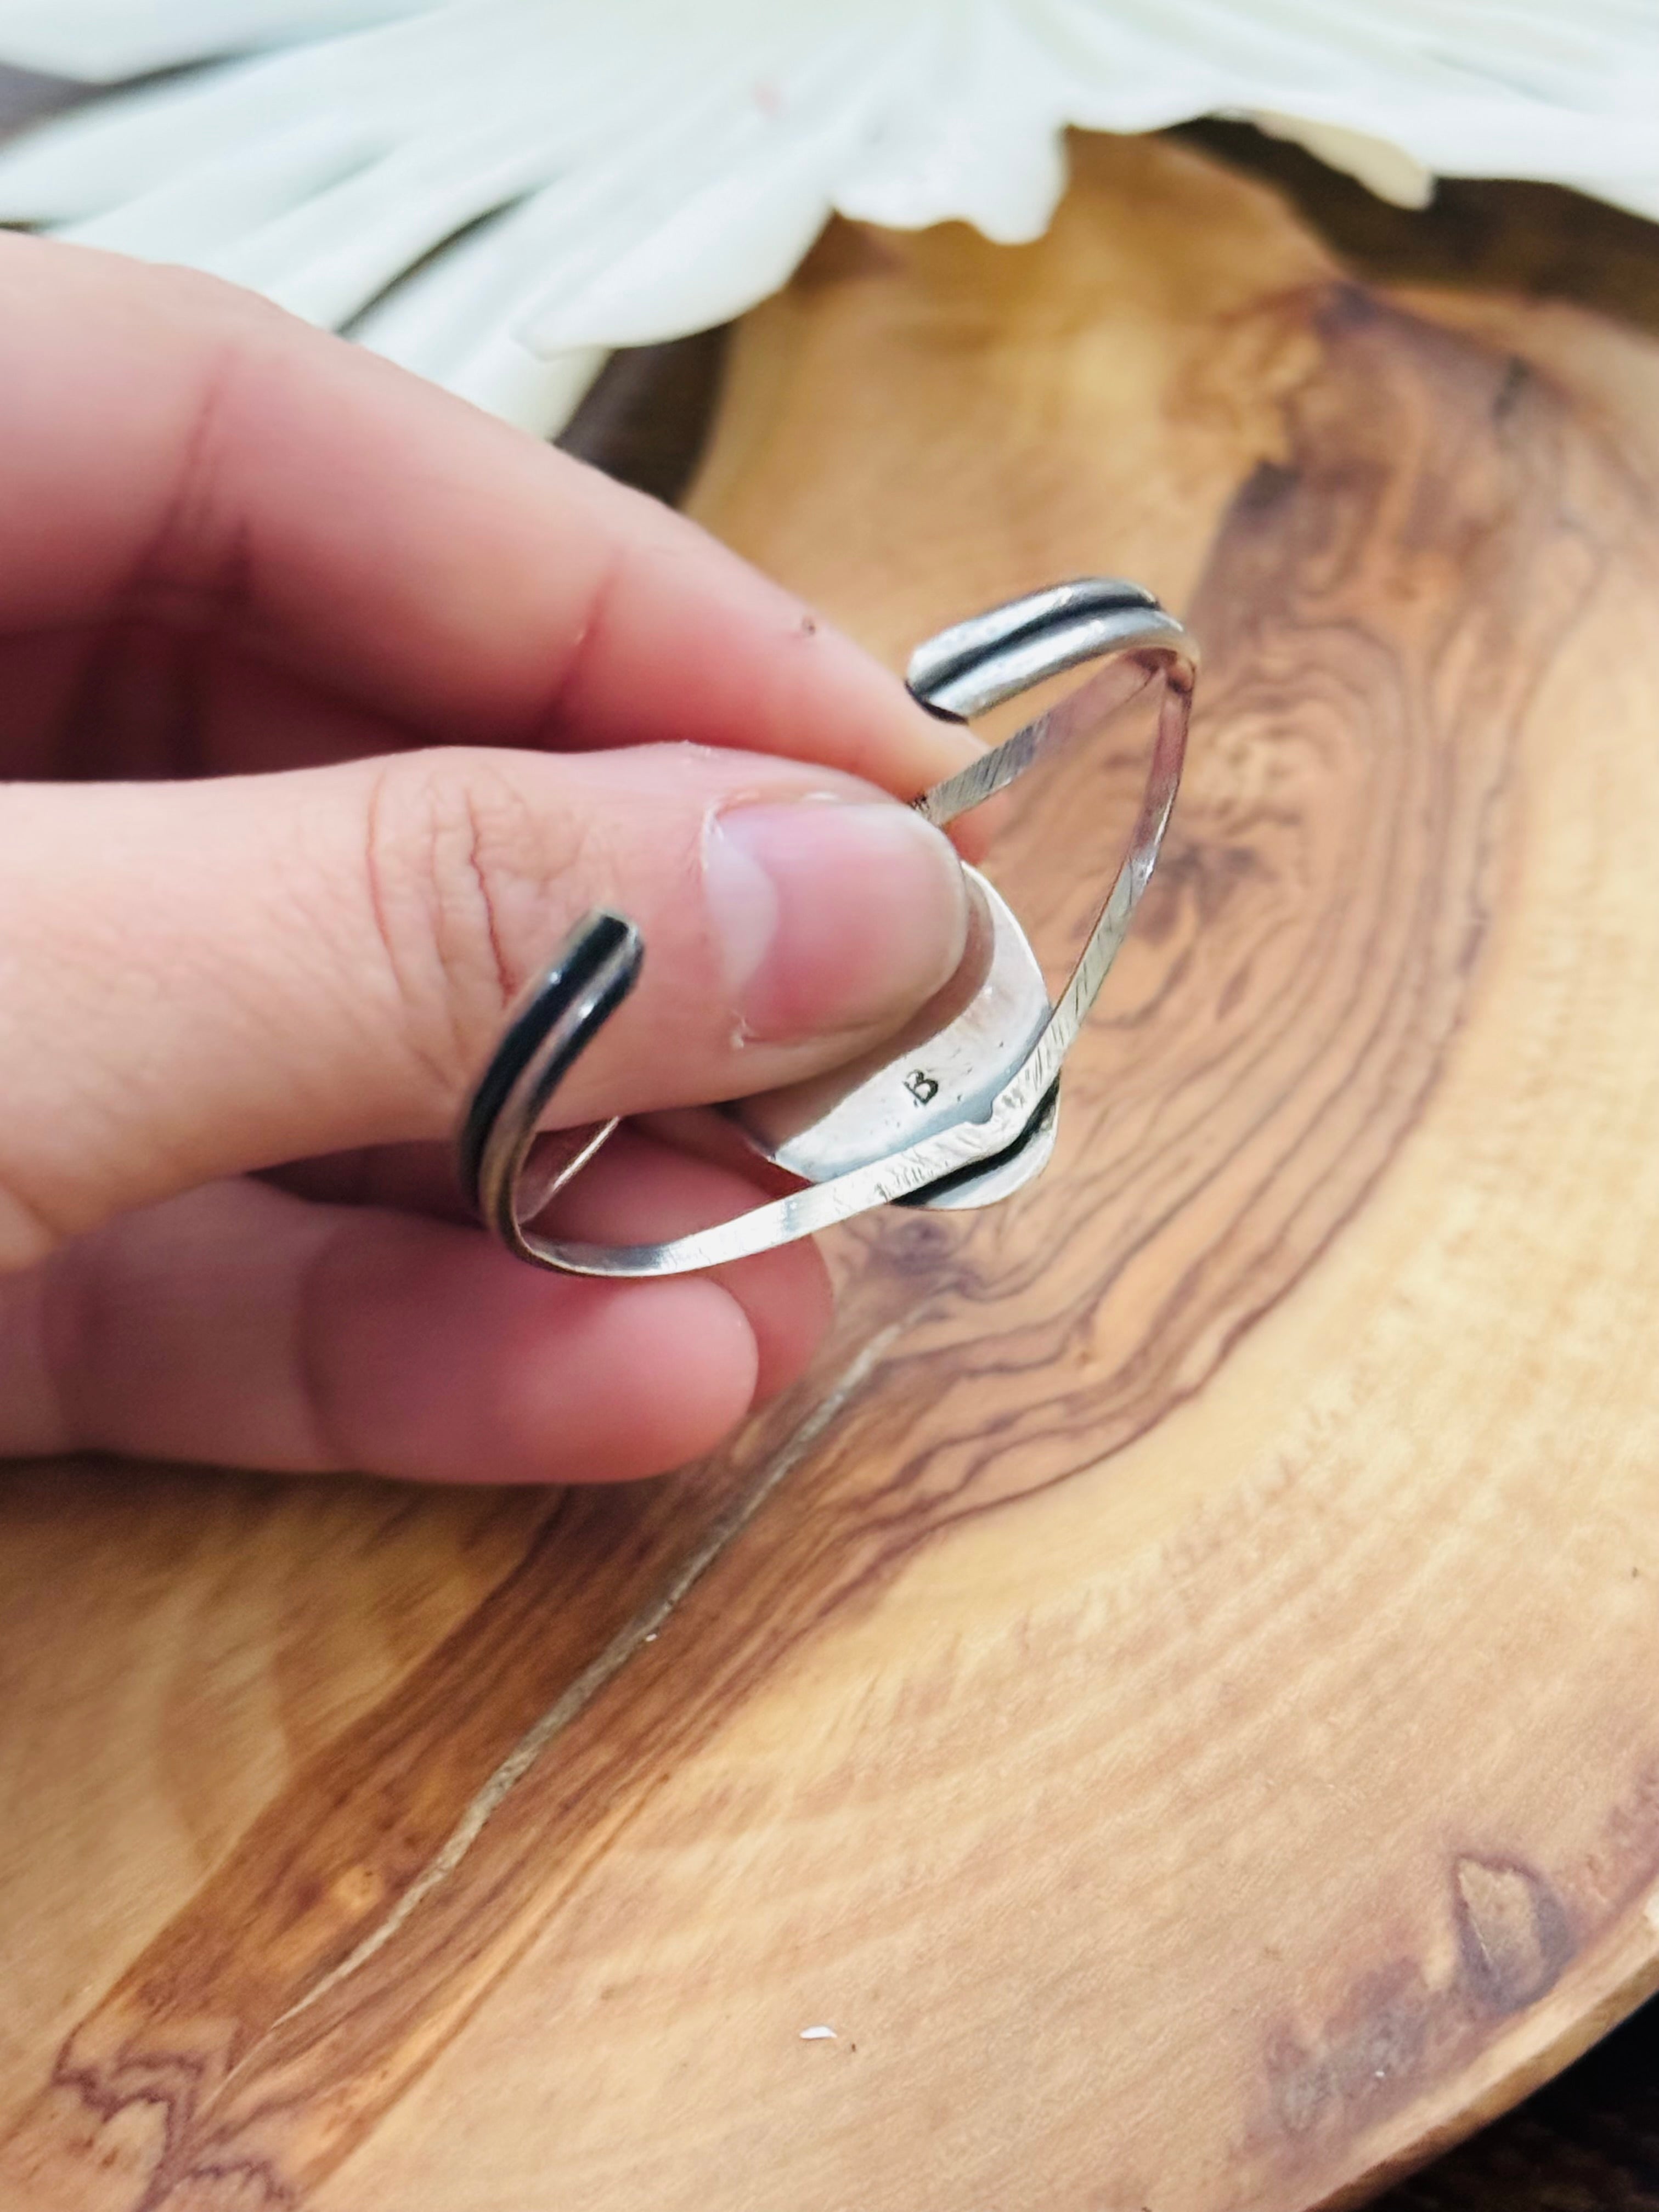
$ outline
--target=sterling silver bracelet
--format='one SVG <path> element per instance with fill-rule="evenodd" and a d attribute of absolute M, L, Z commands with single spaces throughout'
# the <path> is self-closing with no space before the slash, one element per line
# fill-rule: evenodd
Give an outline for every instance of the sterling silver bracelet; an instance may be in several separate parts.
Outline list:
<path fill-rule="evenodd" d="M 1017 733 L 912 802 L 927 821 L 943 826 L 981 805 L 1063 747 L 1087 742 L 1127 700 L 1156 678 L 1163 688 L 1147 780 L 1129 845 L 1071 978 L 1052 1007 L 1030 945 L 1005 902 L 976 869 L 967 868 L 975 915 L 969 951 L 951 983 L 879 1054 L 807 1082 L 736 1102 L 724 1109 L 761 1157 L 805 1180 L 805 1187 L 712 1227 L 660 1243 L 612 1247 L 544 1236 L 533 1225 L 551 1199 L 596 1153 L 617 1123 L 554 1132 L 542 1128 L 563 1076 L 629 995 L 645 955 L 641 934 L 620 914 L 596 909 L 572 931 L 550 966 L 522 992 L 470 1100 L 457 1146 L 462 1188 L 484 1223 L 518 1258 L 580 1276 L 641 1279 L 708 1269 L 787 1243 L 887 1203 L 955 1208 L 996 1203 L 1039 1173 L 1053 1148 L 1061 1068 L 1125 937 L 1158 858 L 1182 773 L 1195 678 L 1197 651 L 1182 625 L 1146 591 L 1121 580 L 1089 579 L 1032 594 L 945 630 L 916 650 L 907 674 L 912 695 L 939 716 L 965 720 L 1071 668 L 1099 663 L 1084 683 Z"/>

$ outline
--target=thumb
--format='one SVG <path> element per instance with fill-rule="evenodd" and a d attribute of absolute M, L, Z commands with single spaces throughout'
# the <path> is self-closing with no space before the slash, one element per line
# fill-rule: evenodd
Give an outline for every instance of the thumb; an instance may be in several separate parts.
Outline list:
<path fill-rule="evenodd" d="M 906 808 L 851 777 L 775 758 L 672 744 L 574 757 L 450 748 L 277 775 L 173 784 L 9 787 L 0 850 L 0 1050 L 9 1073 L 0 1145 L 0 1266 L 21 1267 L 111 1214 L 210 1179 L 325 1152 L 447 1135 L 512 996 L 588 907 L 610 904 L 635 921 L 647 949 L 640 988 L 569 1078 L 558 1115 L 569 1121 L 721 1099 L 798 1078 L 848 1058 L 898 1024 L 951 974 L 966 943 L 966 889 L 950 844 Z"/>

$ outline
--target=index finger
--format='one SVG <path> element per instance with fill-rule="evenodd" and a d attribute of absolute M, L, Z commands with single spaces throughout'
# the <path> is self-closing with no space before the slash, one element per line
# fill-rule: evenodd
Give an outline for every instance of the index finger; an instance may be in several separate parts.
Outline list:
<path fill-rule="evenodd" d="M 790 755 L 857 773 L 907 798 L 963 763 L 974 741 L 927 715 L 872 659 L 685 520 L 391 364 L 216 281 L 52 241 L 0 236 L 0 385 L 8 428 L 0 455 L 0 629 L 16 633 L 151 614 L 217 629 L 424 737 L 502 744 L 604 746 L 678 739 Z"/>

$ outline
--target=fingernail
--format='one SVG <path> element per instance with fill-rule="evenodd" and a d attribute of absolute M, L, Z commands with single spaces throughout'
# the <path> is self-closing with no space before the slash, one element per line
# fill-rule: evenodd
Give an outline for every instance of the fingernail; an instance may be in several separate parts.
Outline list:
<path fill-rule="evenodd" d="M 704 860 L 707 902 L 724 959 L 727 986 L 742 1032 L 757 1041 L 778 1042 L 834 1032 L 895 1026 L 950 978 L 963 955 L 968 922 L 967 890 L 954 850 L 942 834 L 898 803 L 855 804 L 811 800 L 737 807 L 714 818 L 707 836 Z"/>

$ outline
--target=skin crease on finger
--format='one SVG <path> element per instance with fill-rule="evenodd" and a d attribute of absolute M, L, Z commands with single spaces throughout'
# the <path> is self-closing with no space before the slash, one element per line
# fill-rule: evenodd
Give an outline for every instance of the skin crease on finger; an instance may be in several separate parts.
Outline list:
<path fill-rule="evenodd" d="M 190 1003 L 244 914 L 264 913 L 250 969 L 300 946 L 294 915 L 210 819 L 212 780 L 330 766 L 434 745 L 588 754 L 600 779 L 641 745 L 773 756 L 780 781 L 855 776 L 907 798 L 972 755 L 972 738 L 928 719 L 874 663 L 684 520 L 371 356 L 212 280 L 15 235 L 0 238 L 0 388 L 9 429 L 0 454 L 0 772 L 86 799 L 87 813 L 33 826 L 31 852 L 76 855 L 100 808 L 139 894 L 125 911 L 95 910 L 121 868 L 41 874 L 34 902 L 6 918 L 5 940 L 33 948 L 0 975 L 0 1033 L 55 1041 L 33 1112 L 48 1139 L 88 1097 L 114 1005 L 136 1012 L 144 1047 L 108 1095 L 140 1116 L 222 1079 L 224 1054 L 185 1030 L 167 1044 L 166 1009 Z M 517 1267 L 471 1229 L 377 1204 L 352 1207 L 211 1175 L 343 1145 L 361 1148 L 368 1186 L 380 1146 L 427 1133 L 453 1108 L 458 1060 L 412 1121 L 402 1107 L 282 1139 L 272 1118 L 307 1091 L 307 1017 L 285 1038 L 254 998 L 221 1038 L 230 1060 L 275 1030 L 280 1049 L 242 1092 L 209 1097 L 216 1157 L 151 1121 L 154 1167 L 112 1202 L 134 1206 L 0 1285 L 0 1450 L 91 1446 L 301 1469 L 350 1466 L 438 1480 L 605 1479 L 653 1472 L 696 1455 L 802 1365 L 828 1313 L 823 1270 L 805 1246 L 701 1280 L 631 1287 L 568 1283 Z M 614 1210 L 611 1236 L 672 1233 L 753 1202 L 745 1182 L 634 1139 L 597 1164 L 569 1202 Z M 107 1213 L 84 1180 L 110 1154 L 95 1123 L 64 1152 L 58 1214 L 69 1227 Z M 19 989 L 73 933 L 88 931 L 44 1029 Z M 374 1027 L 350 961 L 321 983 L 362 1030 Z M 176 851 L 145 807 L 178 817 Z M 434 1009 L 452 986 L 440 955 Z M 647 1085 L 639 1103 L 678 1103 Z"/>

